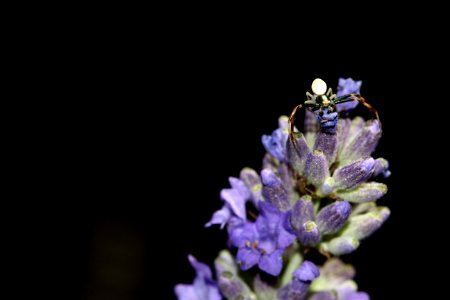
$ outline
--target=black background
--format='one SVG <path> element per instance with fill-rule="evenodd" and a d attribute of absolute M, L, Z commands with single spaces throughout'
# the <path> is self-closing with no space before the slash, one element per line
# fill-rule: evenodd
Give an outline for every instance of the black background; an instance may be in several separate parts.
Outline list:
<path fill-rule="evenodd" d="M 420 59 L 413 62 L 401 55 L 407 47 L 386 49 L 382 43 L 374 43 L 370 52 L 361 45 L 333 51 L 335 46 L 325 47 L 320 43 L 311 47 L 297 41 L 289 43 L 279 40 L 249 39 L 243 33 L 240 37 L 202 35 L 194 37 L 186 33 L 172 38 L 171 42 L 158 41 L 153 48 L 139 43 L 128 43 L 126 47 L 99 47 L 83 48 L 83 54 L 72 64 L 80 75 L 75 77 L 79 88 L 71 94 L 89 99 L 72 104 L 69 121 L 61 119 L 61 124 L 70 124 L 65 130 L 60 162 L 62 172 L 60 200 L 65 204 L 59 214 L 67 225 L 61 233 L 70 243 L 63 248 L 63 257 L 59 264 L 65 274 L 64 299 L 174 299 L 173 288 L 176 283 L 191 283 L 195 274 L 186 260 L 189 253 L 211 265 L 218 252 L 225 247 L 226 234 L 217 227 L 205 229 L 204 225 L 222 204 L 219 195 L 220 189 L 228 187 L 227 176 L 238 176 L 240 170 L 247 165 L 259 171 L 264 151 L 260 141 L 262 134 L 269 134 L 276 128 L 279 115 L 288 115 L 295 105 L 303 101 L 313 79 L 319 76 L 335 89 L 339 76 L 363 81 L 361 93 L 379 112 L 383 127 L 383 136 L 374 156 L 389 159 L 392 176 L 386 180 L 390 192 L 378 202 L 391 208 L 392 215 L 379 231 L 363 242 L 355 253 L 345 256 L 344 260 L 355 265 L 360 289 L 368 292 L 373 299 L 396 299 L 395 293 L 411 293 L 411 286 L 421 287 L 426 277 L 421 275 L 426 264 L 418 257 L 427 247 L 427 235 L 419 235 L 429 215 L 421 204 L 428 185 L 425 167 L 426 146 L 419 140 L 420 130 L 431 123 L 422 101 L 426 88 L 418 69 L 423 63 Z M 368 118 L 371 114 L 360 108 L 359 113 Z"/>

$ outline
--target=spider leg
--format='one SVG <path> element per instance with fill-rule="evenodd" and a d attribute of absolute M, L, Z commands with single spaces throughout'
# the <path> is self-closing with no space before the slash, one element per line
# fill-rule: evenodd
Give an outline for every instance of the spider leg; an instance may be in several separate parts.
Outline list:
<path fill-rule="evenodd" d="M 294 134 L 294 130 L 295 124 L 294 126 L 295 115 L 298 109 L 301 109 L 303 105 L 301 104 L 300 104 L 296 106 L 291 113 L 289 119 L 289 137 L 293 140 L 295 140 Z"/>
<path fill-rule="evenodd" d="M 315 97 L 313 95 L 308 92 L 306 92 L 307 100 L 311 100 Z"/>
<path fill-rule="evenodd" d="M 341 103 L 343 103 L 355 100 L 359 102 L 372 112 L 373 116 L 374 114 L 376 118 L 377 119 L 381 130 L 381 123 L 377 110 L 370 105 L 361 95 L 357 94 L 348 94 L 334 99 L 334 105 Z"/>
<path fill-rule="evenodd" d="M 329 98 L 331 98 L 333 94 L 332 92 L 332 88 L 330 87 L 326 93 L 325 95 Z"/>
<path fill-rule="evenodd" d="M 358 101 L 364 105 L 367 108 L 375 115 L 378 122 L 380 126 L 380 130 L 382 125 L 377 111 L 377 110 L 370 105 L 364 98 L 360 96 L 360 98 L 358 98 Z"/>

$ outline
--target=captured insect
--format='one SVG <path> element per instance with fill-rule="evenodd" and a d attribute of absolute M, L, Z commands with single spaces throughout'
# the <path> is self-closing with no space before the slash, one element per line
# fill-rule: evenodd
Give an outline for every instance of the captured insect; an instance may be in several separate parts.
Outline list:
<path fill-rule="evenodd" d="M 327 84 L 321 79 L 317 77 L 313 82 L 311 87 L 313 94 L 306 92 L 307 100 L 302 104 L 297 105 L 293 110 L 289 118 L 289 135 L 292 140 L 294 137 L 294 119 L 297 111 L 303 107 L 315 113 L 319 121 L 322 128 L 331 126 L 335 128 L 337 120 L 337 113 L 333 112 L 337 104 L 353 101 L 358 101 L 371 111 L 378 121 L 381 128 L 381 123 L 377 112 L 361 95 L 353 93 L 337 97 L 332 91 L 332 87 L 327 90 Z"/>

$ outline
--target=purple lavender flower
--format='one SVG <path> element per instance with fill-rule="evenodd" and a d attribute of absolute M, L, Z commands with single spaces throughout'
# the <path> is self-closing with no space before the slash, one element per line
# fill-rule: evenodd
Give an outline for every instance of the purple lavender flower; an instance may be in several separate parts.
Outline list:
<path fill-rule="evenodd" d="M 273 131 L 272 135 L 262 135 L 262 142 L 267 152 L 280 161 L 283 162 L 286 160 L 286 142 L 288 138 L 288 132 L 287 128 L 288 124 L 288 117 L 280 117 L 279 122 L 279 128 Z"/>
<path fill-rule="evenodd" d="M 292 300 L 290 299 L 303 300 L 306 296 L 311 282 L 319 276 L 320 272 L 316 265 L 309 261 L 304 261 L 300 266 L 292 275 L 292 281 L 286 286 L 279 290 L 278 295 L 278 300 Z"/>
<path fill-rule="evenodd" d="M 231 242 L 234 246 L 239 248 L 237 255 L 237 262 L 244 271 L 258 264 L 260 269 L 272 275 L 276 276 L 280 273 L 282 266 L 282 257 L 284 250 L 294 242 L 296 236 L 286 229 L 288 213 L 279 211 L 276 207 L 269 203 L 265 202 L 261 202 L 259 206 L 260 214 L 255 223 L 246 222 L 242 225 L 237 227 L 231 232 L 230 237 Z"/>
<path fill-rule="evenodd" d="M 345 78 L 339 78 L 339 81 L 336 95 L 341 96 L 353 93 L 359 94 L 362 83 L 362 81 L 355 81 L 351 78 L 343 79 Z M 338 112 L 351 110 L 355 108 L 358 104 L 360 102 L 356 101 L 350 101 L 352 102 L 341 103 L 336 105 L 336 109 Z"/>
<path fill-rule="evenodd" d="M 175 293 L 179 300 L 222 300 L 217 284 L 213 280 L 211 271 L 209 267 L 205 264 L 198 262 L 193 256 L 189 255 L 188 258 L 192 266 L 196 272 L 196 277 L 192 285 L 183 284 L 179 284 L 175 286 Z"/>
<path fill-rule="evenodd" d="M 230 189 L 222 189 L 220 194 L 222 199 L 225 203 L 222 208 L 214 213 L 210 221 L 204 225 L 208 227 L 215 224 L 220 224 L 222 229 L 234 215 L 236 217 L 240 220 L 245 221 L 247 217 L 246 214 L 246 209 L 245 205 L 248 200 L 252 200 L 256 204 L 262 200 L 261 191 L 261 180 L 255 171 L 249 168 L 246 168 L 241 171 L 241 178 L 229 177 Z"/>

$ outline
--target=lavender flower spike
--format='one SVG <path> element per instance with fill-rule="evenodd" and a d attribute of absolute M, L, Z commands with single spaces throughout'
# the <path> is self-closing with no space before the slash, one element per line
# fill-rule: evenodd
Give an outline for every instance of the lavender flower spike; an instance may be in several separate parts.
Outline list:
<path fill-rule="evenodd" d="M 314 80 L 310 90 L 306 94 L 306 98 L 295 107 L 289 117 L 281 116 L 278 121 L 278 127 L 269 135 L 263 135 L 261 139 L 266 152 L 262 161 L 262 170 L 242 169 L 239 178 L 229 177 L 230 188 L 222 189 L 220 195 L 223 205 L 221 209 L 215 212 L 206 227 L 217 224 L 226 229 L 228 236 L 228 247 L 236 247 L 236 256 L 224 249 L 215 261 L 215 281 L 208 266 L 198 262 L 190 255 L 189 259 L 197 274 L 192 285 L 177 285 L 175 289 L 178 299 L 185 300 L 227 299 L 256 300 L 370 300 L 366 293 L 359 291 L 353 279 L 355 271 L 352 266 L 344 264 L 335 257 L 354 252 L 362 241 L 379 229 L 390 215 L 388 207 L 379 207 L 375 202 L 387 193 L 387 185 L 382 180 L 390 175 L 388 160 L 372 156 L 382 134 L 377 112 L 368 101 L 364 104 L 378 119 L 365 121 L 362 117 L 348 118 L 348 111 L 365 99 L 359 93 L 361 81 L 340 78 L 337 94 L 321 79 Z M 328 258 L 320 269 L 304 257 L 315 258 L 319 253 Z M 303 128 L 295 128 L 295 116 L 305 113 Z"/>

